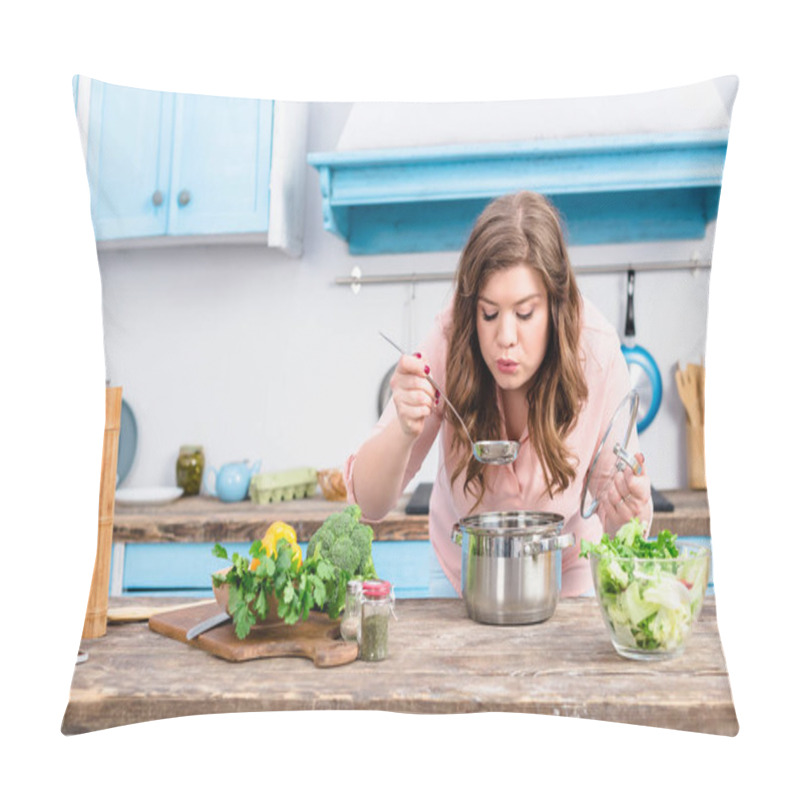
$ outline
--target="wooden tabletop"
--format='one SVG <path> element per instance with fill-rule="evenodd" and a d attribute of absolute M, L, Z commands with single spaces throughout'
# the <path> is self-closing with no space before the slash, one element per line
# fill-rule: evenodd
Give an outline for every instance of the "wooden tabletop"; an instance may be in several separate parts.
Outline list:
<path fill-rule="evenodd" d="M 327 501 L 321 494 L 308 498 L 260 505 L 251 501 L 228 503 L 206 496 L 183 497 L 169 504 L 128 506 L 117 503 L 114 515 L 114 541 L 119 542 L 205 542 L 250 541 L 261 537 L 266 527 L 278 519 L 295 528 L 299 541 L 307 541 L 331 513 L 343 509 L 347 503 Z M 681 536 L 709 536 L 710 532 L 707 495 L 705 491 L 676 490 L 661 493 L 675 505 L 674 512 L 657 512 L 654 516 L 653 529 L 659 531 L 666 528 Z M 428 538 L 428 515 L 408 515 L 404 512 L 410 497 L 403 496 L 395 509 L 380 522 L 371 524 L 376 540 L 419 540 Z"/>
<path fill-rule="evenodd" d="M 233 664 L 180 641 L 153 632 L 145 622 L 109 625 L 106 637 L 81 642 L 88 659 L 76 667 L 61 731 L 69 735 L 150 720 L 192 715 L 249 711 L 308 710 L 385 710 L 414 713 L 520 712 L 583 718 L 734 736 L 739 730 L 717 627 L 714 599 L 708 597 L 684 655 L 669 661 L 645 663 L 625 659 L 615 654 L 593 598 L 561 599 L 553 617 L 544 623 L 518 626 L 483 625 L 468 619 L 463 601 L 446 599 L 398 600 L 397 619 L 391 621 L 389 659 L 375 663 L 358 661 L 338 667 L 318 668 L 305 658 L 267 658 Z M 164 608 L 184 601 L 159 599 Z"/>

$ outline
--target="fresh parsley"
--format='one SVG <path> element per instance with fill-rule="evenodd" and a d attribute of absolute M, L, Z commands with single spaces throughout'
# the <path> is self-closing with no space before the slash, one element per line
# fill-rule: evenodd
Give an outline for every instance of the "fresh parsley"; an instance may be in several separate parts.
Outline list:
<path fill-rule="evenodd" d="M 335 619 L 341 612 L 344 606 L 347 582 L 352 576 L 317 553 L 300 564 L 294 559 L 291 544 L 283 539 L 276 541 L 274 554 L 268 556 L 262 540 L 254 541 L 249 550 L 249 558 L 235 552 L 229 557 L 225 548 L 218 543 L 214 545 L 213 555 L 230 562 L 231 567 L 224 575 L 216 573 L 211 577 L 215 588 L 227 583 L 229 594 L 229 610 L 233 619 L 236 636 L 241 640 L 246 637 L 254 624 L 265 619 L 273 604 L 277 604 L 277 614 L 286 624 L 293 625 L 302 620 L 307 620 L 312 609 L 326 611 L 331 619 Z M 255 570 L 251 569 L 252 558 L 259 561 Z"/>

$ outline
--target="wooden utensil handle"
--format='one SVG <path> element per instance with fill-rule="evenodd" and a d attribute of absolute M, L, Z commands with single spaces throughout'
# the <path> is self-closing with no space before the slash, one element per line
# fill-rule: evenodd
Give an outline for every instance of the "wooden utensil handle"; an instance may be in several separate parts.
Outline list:
<path fill-rule="evenodd" d="M 185 604 L 162 606 L 131 606 L 109 609 L 107 613 L 107 618 L 108 622 L 137 622 L 146 621 L 155 614 L 167 611 L 172 611 L 185 608 L 190 608 L 195 606 L 206 605 L 210 607 L 217 605 L 216 600 L 203 600 Z"/>
<path fill-rule="evenodd" d="M 103 444 L 99 502 L 97 550 L 87 609 L 83 629 L 82 638 L 97 638 L 103 636 L 106 632 L 111 554 L 118 451 L 122 398 L 122 387 L 107 387 L 105 405 L 105 426 Z"/>
<path fill-rule="evenodd" d="M 691 489 L 707 489 L 706 483 L 704 449 L 704 425 L 687 424 L 687 450 L 688 484 Z"/>

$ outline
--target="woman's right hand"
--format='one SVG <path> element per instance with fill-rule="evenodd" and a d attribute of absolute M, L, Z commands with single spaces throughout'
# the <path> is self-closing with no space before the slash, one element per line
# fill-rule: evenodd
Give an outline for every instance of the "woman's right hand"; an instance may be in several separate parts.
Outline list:
<path fill-rule="evenodd" d="M 390 381 L 392 397 L 402 431 L 406 436 L 416 439 L 422 432 L 425 422 L 438 402 L 438 394 L 426 377 L 430 370 L 420 353 L 412 355 L 402 355 Z"/>

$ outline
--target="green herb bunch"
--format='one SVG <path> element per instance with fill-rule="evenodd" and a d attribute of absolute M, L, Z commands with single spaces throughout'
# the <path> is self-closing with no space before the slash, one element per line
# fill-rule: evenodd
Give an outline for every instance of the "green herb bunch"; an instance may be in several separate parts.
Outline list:
<path fill-rule="evenodd" d="M 351 575 L 317 553 L 302 563 L 294 559 L 291 545 L 284 539 L 276 541 L 275 551 L 271 556 L 267 556 L 263 541 L 253 541 L 249 551 L 250 559 L 235 552 L 229 557 L 225 548 L 217 542 L 213 549 L 213 555 L 231 562 L 231 567 L 224 575 L 214 574 L 211 579 L 215 588 L 227 583 L 229 594 L 229 611 L 232 616 L 237 638 L 244 639 L 257 621 L 263 621 L 269 612 L 271 603 L 277 603 L 277 614 L 288 625 L 307 619 L 312 609 L 326 611 L 331 619 L 336 618 L 344 608 L 347 583 Z M 250 568 L 252 558 L 260 562 L 254 570 Z"/>

